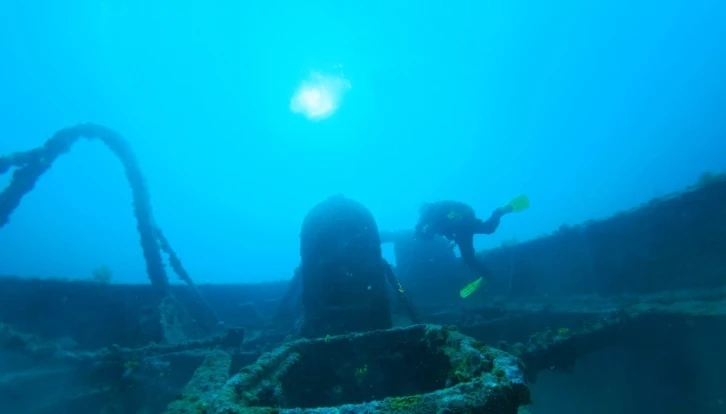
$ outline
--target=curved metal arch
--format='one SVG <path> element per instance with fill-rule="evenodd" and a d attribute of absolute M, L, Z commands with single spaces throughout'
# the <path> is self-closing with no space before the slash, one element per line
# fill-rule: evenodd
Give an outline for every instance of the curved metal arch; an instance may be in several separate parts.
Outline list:
<path fill-rule="evenodd" d="M 128 143 L 117 133 L 103 126 L 87 123 L 57 131 L 43 146 L 28 151 L 15 153 L 0 158 L 0 174 L 6 173 L 13 167 L 17 168 L 13 173 L 10 183 L 0 194 L 0 228 L 7 224 L 10 216 L 25 195 L 33 189 L 37 181 L 52 165 L 59 156 L 69 151 L 74 143 L 83 138 L 101 140 L 121 162 L 132 191 L 133 209 L 136 220 L 148 276 L 152 285 L 159 295 L 164 296 L 169 292 L 169 281 L 164 268 L 160 247 L 176 259 L 174 264 L 181 269 L 180 278 L 189 284 L 193 284 L 187 273 L 183 270 L 174 253 L 154 223 L 147 186 L 135 156 Z M 162 247 L 159 242 L 160 236 L 164 242 Z"/>

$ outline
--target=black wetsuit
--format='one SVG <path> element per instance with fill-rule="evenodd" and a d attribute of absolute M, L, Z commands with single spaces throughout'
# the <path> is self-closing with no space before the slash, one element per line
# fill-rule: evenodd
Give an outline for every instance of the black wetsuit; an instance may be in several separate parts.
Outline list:
<path fill-rule="evenodd" d="M 476 259 L 473 238 L 474 234 L 491 234 L 495 232 L 503 215 L 512 211 L 505 208 L 497 208 L 488 219 L 484 221 L 477 218 L 474 209 L 466 204 L 455 201 L 441 201 L 430 204 L 423 208 L 416 229 L 416 234 L 420 237 L 432 237 L 437 234 L 443 236 L 457 244 L 463 261 L 478 274 L 483 277 L 489 274 L 488 269 Z"/>

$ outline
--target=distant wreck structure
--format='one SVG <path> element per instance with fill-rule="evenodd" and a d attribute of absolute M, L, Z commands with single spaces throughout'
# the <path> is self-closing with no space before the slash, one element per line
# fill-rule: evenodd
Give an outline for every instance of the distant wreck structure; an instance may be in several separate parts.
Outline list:
<path fill-rule="evenodd" d="M 450 289 L 452 285 L 464 285 L 472 279 L 468 267 L 464 265 L 456 255 L 456 247 L 444 237 L 437 236 L 432 239 L 418 238 L 412 228 L 394 231 L 381 231 L 381 244 L 392 244 L 396 262 L 396 273 L 409 298 L 417 308 L 422 309 L 453 301 L 459 300 L 458 289 Z M 441 277 L 444 273 L 448 277 Z"/>
<path fill-rule="evenodd" d="M 440 271 L 448 271 L 459 263 L 452 244 L 443 237 L 437 236 L 431 239 L 417 238 L 413 229 L 393 231 L 381 231 L 381 240 L 382 244 L 393 243 L 399 279 L 405 284 L 410 281 L 437 277 Z"/>
<path fill-rule="evenodd" d="M 380 238 L 376 222 L 368 209 L 358 202 L 337 194 L 314 206 L 304 219 L 300 236 L 300 270 L 303 319 L 301 334 L 307 338 L 391 328 L 392 322 L 386 277 L 381 256 Z"/>

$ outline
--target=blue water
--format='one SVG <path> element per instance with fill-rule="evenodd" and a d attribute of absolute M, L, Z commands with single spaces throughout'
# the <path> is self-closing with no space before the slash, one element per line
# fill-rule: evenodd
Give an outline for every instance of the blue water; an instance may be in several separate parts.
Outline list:
<path fill-rule="evenodd" d="M 561 226 L 604 217 L 693 183 L 704 172 L 726 169 L 726 24 L 726 3 L 717 1 L 611 1 L 607 2 L 449 1 L 299 1 L 221 2 L 109 0 L 5 2 L 0 6 L 0 154 L 38 147 L 59 128 L 90 120 L 118 130 L 133 146 L 149 184 L 155 217 L 196 282 L 240 282 L 289 278 L 297 261 L 300 221 L 312 206 L 331 194 L 343 193 L 367 205 L 383 230 L 413 227 L 420 203 L 438 199 L 467 201 L 483 216 L 521 191 L 529 194 L 533 207 L 527 213 L 506 218 L 496 235 L 476 238 L 477 248 L 497 245 L 506 239 L 530 239 Z M 113 270 L 114 282 L 147 283 L 128 190 L 121 166 L 99 142 L 81 142 L 43 177 L 0 232 L 0 273 L 90 279 L 92 269 L 104 264 Z M 290 108 L 294 93 L 314 73 L 344 85 L 337 110 L 324 120 L 311 120 Z"/>

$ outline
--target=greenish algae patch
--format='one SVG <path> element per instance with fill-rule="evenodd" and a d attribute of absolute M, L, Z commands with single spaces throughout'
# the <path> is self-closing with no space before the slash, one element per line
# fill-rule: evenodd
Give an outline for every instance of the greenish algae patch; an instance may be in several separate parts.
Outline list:
<path fill-rule="evenodd" d="M 218 351 L 206 357 L 202 363 L 196 370 L 192 378 L 183 389 L 180 398 L 168 405 L 165 414 L 208 414 L 212 412 L 210 407 L 215 394 L 222 387 L 229 377 L 231 364 L 231 357 L 227 352 Z"/>
<path fill-rule="evenodd" d="M 419 400 L 419 396 L 407 396 L 403 397 L 396 397 L 390 399 L 390 408 L 393 410 L 407 411 L 412 409 L 418 404 Z"/>

